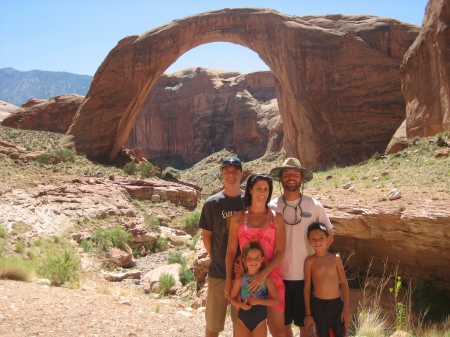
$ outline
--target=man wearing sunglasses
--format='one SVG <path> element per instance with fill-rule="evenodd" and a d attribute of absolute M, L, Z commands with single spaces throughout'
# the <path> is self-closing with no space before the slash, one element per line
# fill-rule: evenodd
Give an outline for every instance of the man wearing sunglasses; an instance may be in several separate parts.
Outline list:
<path fill-rule="evenodd" d="M 286 231 L 286 248 L 284 258 L 280 265 L 286 289 L 285 297 L 286 301 L 285 308 L 285 325 L 286 337 L 294 336 L 291 326 L 292 322 L 296 325 L 300 327 L 301 336 L 307 336 L 304 324 L 304 318 L 312 313 L 306 313 L 305 309 L 303 292 L 304 284 L 304 264 L 306 257 L 314 253 L 307 239 L 307 231 L 310 224 L 317 221 L 326 225 L 329 233 L 330 245 L 333 240 L 332 225 L 321 203 L 314 199 L 303 194 L 303 184 L 313 179 L 313 176 L 311 171 L 303 167 L 298 159 L 294 158 L 287 158 L 281 167 L 277 167 L 272 169 L 269 174 L 273 180 L 280 182 L 283 188 L 283 195 L 271 201 L 269 206 L 277 212 L 283 214 Z"/>

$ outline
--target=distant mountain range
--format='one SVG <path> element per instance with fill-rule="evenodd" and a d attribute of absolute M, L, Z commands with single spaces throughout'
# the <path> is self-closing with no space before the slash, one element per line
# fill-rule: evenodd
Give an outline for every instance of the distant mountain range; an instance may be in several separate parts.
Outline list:
<path fill-rule="evenodd" d="M 20 106 L 26 102 L 29 98 L 37 98 L 46 99 L 60 95 L 73 94 L 86 95 L 91 83 L 93 76 L 73 74 L 74 73 L 34 70 L 22 72 L 11 68 L 2 68 L 0 71 L 0 100 Z"/>

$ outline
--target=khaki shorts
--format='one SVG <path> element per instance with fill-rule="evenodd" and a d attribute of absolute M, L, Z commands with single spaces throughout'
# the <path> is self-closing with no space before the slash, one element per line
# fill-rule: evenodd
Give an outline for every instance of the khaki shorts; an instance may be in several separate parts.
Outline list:
<path fill-rule="evenodd" d="M 208 291 L 206 303 L 205 317 L 206 319 L 206 329 L 212 332 L 220 332 L 224 330 L 225 321 L 227 312 L 227 308 L 229 304 L 227 300 L 224 295 L 225 280 L 215 278 L 207 277 L 208 287 Z M 231 305 L 231 317 L 233 324 L 233 329 L 237 319 L 237 311 L 235 307 Z"/>

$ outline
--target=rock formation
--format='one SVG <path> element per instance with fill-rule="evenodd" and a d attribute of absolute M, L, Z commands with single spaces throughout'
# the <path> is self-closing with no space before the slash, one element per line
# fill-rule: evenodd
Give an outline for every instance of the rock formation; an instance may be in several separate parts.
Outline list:
<path fill-rule="evenodd" d="M 430 136 L 446 130 L 450 130 L 450 24 L 450 0 L 430 0 L 427 5 L 423 23 L 419 35 L 405 55 L 401 68 L 402 87 L 406 103 L 406 130 L 408 138 Z"/>
<path fill-rule="evenodd" d="M 393 136 L 386 149 L 384 153 L 386 154 L 390 154 L 398 152 L 404 149 L 408 146 L 408 141 L 406 133 L 406 120 L 402 122 L 402 123 Z"/>
<path fill-rule="evenodd" d="M 0 122 L 11 114 L 14 110 L 18 109 L 18 107 L 17 106 L 4 101 L 1 101 L 0 99 Z"/>
<path fill-rule="evenodd" d="M 350 203 L 338 205 L 333 205 L 333 209 L 326 210 L 334 226 L 335 240 L 332 245 L 334 250 L 348 257 L 351 252 L 355 253 L 351 259 L 352 272 L 365 272 L 371 263 L 370 272 L 374 275 L 383 275 L 384 262 L 387 262 L 389 271 L 393 271 L 398 264 L 398 274 L 405 280 L 416 279 L 436 280 L 440 286 L 450 287 L 450 257 L 448 250 L 448 236 L 447 236 L 450 213 L 447 200 L 424 200 L 420 204 L 401 210 L 392 208 L 386 209 L 373 204 L 369 207 L 359 206 Z M 325 203 L 324 207 L 330 206 Z"/>
<path fill-rule="evenodd" d="M 242 157 L 251 160 L 261 157 L 267 151 L 280 151 L 282 143 L 282 126 L 276 98 L 274 78 L 271 72 L 256 72 L 242 75 L 238 73 L 211 69 L 191 68 L 171 74 L 162 74 L 151 90 L 138 116 L 125 147 L 130 148 L 141 148 L 143 157 L 151 160 L 156 157 L 180 155 L 184 163 L 195 163 L 215 152 L 224 148 L 232 149 Z M 271 143 L 268 150 L 269 138 L 274 133 L 279 141 Z"/>
<path fill-rule="evenodd" d="M 378 151 L 383 151 L 395 131 L 404 119 L 405 105 L 400 86 L 399 66 L 404 54 L 418 34 L 419 27 L 389 19 L 363 15 L 351 16 L 337 15 L 321 17 L 301 17 L 285 15 L 269 9 L 252 9 L 239 8 L 213 11 L 177 20 L 141 34 L 124 38 L 109 54 L 96 72 L 90 88 L 62 144 L 98 160 L 103 160 L 107 154 L 111 163 L 116 159 L 149 95 L 150 90 L 164 71 L 184 53 L 201 44 L 219 41 L 236 43 L 255 51 L 270 68 L 275 77 L 279 110 L 283 120 L 284 144 L 287 155 L 299 157 L 304 165 L 313 168 L 329 163 L 344 163 L 355 162 Z"/>
<path fill-rule="evenodd" d="M 71 95 L 56 96 L 48 100 L 38 99 L 30 99 L 28 101 L 2 121 L 2 125 L 14 128 L 41 131 L 47 131 L 59 133 L 66 133 L 72 123 L 75 114 L 85 96 L 82 96 L 73 94 Z"/>

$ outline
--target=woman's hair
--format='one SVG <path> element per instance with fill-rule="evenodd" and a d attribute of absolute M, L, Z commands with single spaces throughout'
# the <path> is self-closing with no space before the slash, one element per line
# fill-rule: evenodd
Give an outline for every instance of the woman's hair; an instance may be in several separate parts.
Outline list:
<path fill-rule="evenodd" d="M 263 180 L 267 182 L 269 186 L 269 194 L 266 201 L 266 209 L 268 209 L 268 204 L 271 199 L 273 188 L 273 184 L 272 177 L 271 179 L 268 175 L 261 173 L 256 173 L 258 174 L 253 174 L 248 177 L 245 191 L 244 200 L 244 205 L 247 209 L 250 205 L 251 207 L 252 199 L 252 194 L 249 192 L 258 181 Z"/>
<path fill-rule="evenodd" d="M 259 250 L 261 253 L 262 257 L 264 257 L 264 251 L 262 247 L 259 242 L 255 241 L 254 242 L 250 242 L 244 246 L 243 251 L 241 257 L 241 274 L 246 273 L 247 271 L 245 261 L 248 255 L 249 251 L 254 250 Z M 265 264 L 263 260 L 260 267 L 259 271 L 263 270 L 265 268 Z"/>

